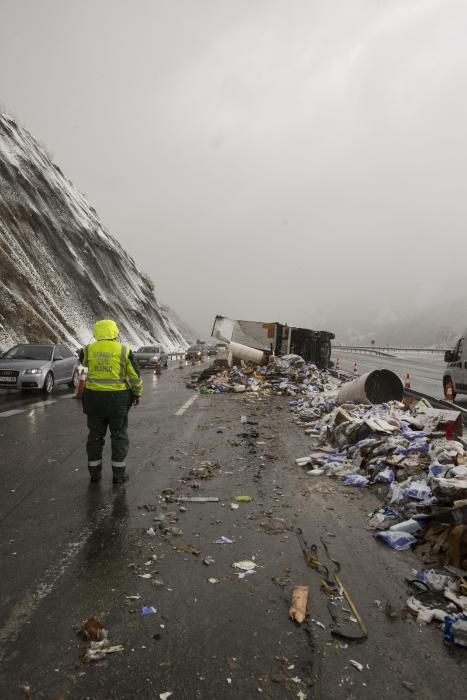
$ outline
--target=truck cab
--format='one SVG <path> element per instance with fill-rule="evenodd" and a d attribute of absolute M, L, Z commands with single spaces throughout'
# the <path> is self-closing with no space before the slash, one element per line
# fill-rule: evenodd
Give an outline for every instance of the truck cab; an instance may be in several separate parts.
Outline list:
<path fill-rule="evenodd" d="M 447 366 L 443 374 L 443 386 L 445 395 L 447 398 L 447 391 L 449 386 L 451 386 L 453 399 L 458 393 L 467 394 L 467 345 L 466 341 L 467 331 L 457 342 L 453 350 L 446 351 L 444 358 Z"/>

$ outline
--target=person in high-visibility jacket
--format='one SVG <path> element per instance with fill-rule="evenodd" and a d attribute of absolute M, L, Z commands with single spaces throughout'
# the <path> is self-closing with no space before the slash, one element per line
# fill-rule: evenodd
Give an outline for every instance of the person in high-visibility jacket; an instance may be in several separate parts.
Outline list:
<path fill-rule="evenodd" d="M 130 348 L 117 340 L 119 330 L 114 320 L 102 320 L 95 323 L 93 334 L 96 341 L 83 348 L 80 353 L 80 362 L 88 369 L 83 396 L 83 410 L 86 415 L 89 432 L 86 447 L 88 459 L 88 465 L 91 481 L 100 481 L 102 472 L 102 454 L 107 430 L 109 426 L 111 439 L 113 482 L 119 483 L 127 480 L 126 459 L 129 447 L 128 431 L 128 413 L 131 406 L 137 406 L 143 391 L 143 387 L 138 366 Z"/>

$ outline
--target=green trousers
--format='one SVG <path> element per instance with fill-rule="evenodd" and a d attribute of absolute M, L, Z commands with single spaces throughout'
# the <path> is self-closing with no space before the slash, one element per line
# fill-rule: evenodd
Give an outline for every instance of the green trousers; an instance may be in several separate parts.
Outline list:
<path fill-rule="evenodd" d="M 86 447 L 88 459 L 89 472 L 99 472 L 102 467 L 102 456 L 107 428 L 110 428 L 112 460 L 112 468 L 114 472 L 119 474 L 123 472 L 125 468 L 125 460 L 129 449 L 128 426 L 128 415 L 124 416 L 108 417 L 94 416 L 87 414 L 87 423 L 89 431 Z"/>

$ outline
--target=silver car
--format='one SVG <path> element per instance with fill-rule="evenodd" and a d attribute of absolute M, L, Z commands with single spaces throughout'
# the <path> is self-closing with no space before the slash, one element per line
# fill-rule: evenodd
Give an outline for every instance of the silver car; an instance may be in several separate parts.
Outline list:
<path fill-rule="evenodd" d="M 140 368 L 147 367 L 154 367 L 158 364 L 167 369 L 168 361 L 168 356 L 166 352 L 164 352 L 160 345 L 152 345 L 150 346 L 143 346 L 134 352 L 134 356 Z"/>
<path fill-rule="evenodd" d="M 75 387 L 79 380 L 79 359 L 66 345 L 30 344 L 19 344 L 6 351 L 0 358 L 0 387 L 27 390 L 41 390 L 46 394 L 50 394 L 55 385 L 66 384 L 71 388 Z"/>

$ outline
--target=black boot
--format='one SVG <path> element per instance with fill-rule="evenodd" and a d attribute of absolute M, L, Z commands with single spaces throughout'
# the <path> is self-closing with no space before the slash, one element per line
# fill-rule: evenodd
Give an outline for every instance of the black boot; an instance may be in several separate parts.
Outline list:
<path fill-rule="evenodd" d="M 97 466 L 90 467 L 88 466 L 90 477 L 91 482 L 98 482 L 101 480 L 102 472 L 102 466 L 95 467 Z"/>
<path fill-rule="evenodd" d="M 130 476 L 126 473 L 124 468 L 120 468 L 118 469 L 114 468 L 113 471 L 113 483 L 122 483 L 128 481 L 129 477 Z"/>

